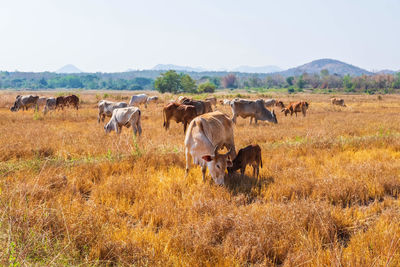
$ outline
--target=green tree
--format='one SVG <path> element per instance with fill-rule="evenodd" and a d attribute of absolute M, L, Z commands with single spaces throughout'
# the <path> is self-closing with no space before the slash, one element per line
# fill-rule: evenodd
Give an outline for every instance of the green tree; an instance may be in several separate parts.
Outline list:
<path fill-rule="evenodd" d="M 201 93 L 214 93 L 216 88 L 215 84 L 210 82 L 205 82 L 207 83 L 203 83 L 198 86 L 198 92 Z"/>
<path fill-rule="evenodd" d="M 184 92 L 195 93 L 196 91 L 196 82 L 187 74 L 182 74 L 181 73 L 180 78 L 181 87 Z"/>
<path fill-rule="evenodd" d="M 171 70 L 170 70 L 166 72 L 161 74 L 155 81 L 154 85 L 156 90 L 162 93 L 168 92 L 177 93 L 183 90 L 182 89 L 180 78 L 181 78 L 180 75 L 175 72 L 177 71 Z"/>
<path fill-rule="evenodd" d="M 297 80 L 296 83 L 296 84 L 299 89 L 303 89 L 304 88 L 306 83 L 304 79 L 303 75 L 300 75 Z"/>
<path fill-rule="evenodd" d="M 349 76 L 348 74 L 344 76 L 343 79 L 343 87 L 348 91 L 352 90 L 353 89 L 353 85 L 352 80 L 350 76 L 350 74 Z"/>
<path fill-rule="evenodd" d="M 42 87 L 47 87 L 48 84 L 46 79 L 43 77 L 39 80 L 39 86 Z"/>
<path fill-rule="evenodd" d="M 294 77 L 292 76 L 289 77 L 288 78 L 287 76 L 286 81 L 289 86 L 293 86 Z"/>

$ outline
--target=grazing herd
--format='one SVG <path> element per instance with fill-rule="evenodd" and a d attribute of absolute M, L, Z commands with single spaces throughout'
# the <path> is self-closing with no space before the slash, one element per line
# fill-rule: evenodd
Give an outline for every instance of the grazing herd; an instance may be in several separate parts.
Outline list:
<path fill-rule="evenodd" d="M 204 181 L 207 168 L 211 176 L 217 185 L 223 185 L 226 170 L 231 174 L 239 169 L 243 177 L 247 165 L 253 166 L 253 176 L 259 177 L 259 169 L 262 165 L 261 149 L 259 145 L 250 145 L 239 150 L 236 156 L 233 126 L 237 121 L 237 117 L 246 118 L 250 117 L 250 125 L 254 119 L 256 125 L 259 120 L 277 124 L 278 121 L 274 110 L 270 111 L 268 108 L 279 107 L 286 116 L 301 113 L 305 116 L 310 104 L 306 101 L 292 102 L 285 106 L 283 102 L 272 99 L 259 99 L 255 100 L 237 99 L 221 99 L 218 103 L 222 105 L 230 105 L 232 112 L 232 118 L 219 111 L 213 111 L 213 106 L 216 107 L 218 100 L 214 97 L 209 97 L 204 101 L 192 99 L 181 95 L 176 101 L 172 101 L 162 108 L 164 129 L 169 130 L 171 120 L 183 124 L 186 165 L 186 175 L 188 174 L 191 162 L 201 167 L 203 179 Z M 147 108 L 147 104 L 158 102 L 158 97 L 139 94 L 131 97 L 129 104 L 122 102 L 115 102 L 104 100 L 98 101 L 98 123 L 104 122 L 106 116 L 111 118 L 104 127 L 105 134 L 115 131 L 118 135 L 124 126 L 128 128 L 131 127 L 135 136 L 142 133 L 141 120 L 142 111 L 137 107 L 142 104 Z M 48 98 L 30 95 L 18 95 L 10 110 L 15 112 L 21 109 L 26 110 L 33 107 L 37 111 L 40 106 L 44 106 L 43 113 L 45 114 L 50 110 L 62 110 L 66 107 L 72 107 L 79 110 L 79 98 L 75 95 L 52 97 Z M 337 98 L 331 98 L 331 104 L 346 107 L 343 99 Z M 222 148 L 227 148 L 228 153 L 219 153 Z"/>
<path fill-rule="evenodd" d="M 37 112 L 40 106 L 44 106 L 43 113 L 46 114 L 50 110 L 64 109 L 64 107 L 68 107 L 72 106 L 78 110 L 79 106 L 79 99 L 76 95 L 64 96 L 60 96 L 56 98 L 52 97 L 46 98 L 48 97 L 42 97 L 30 95 L 20 96 L 22 95 L 17 95 L 16 99 L 13 106 L 9 109 L 13 112 L 18 112 L 21 108 L 24 112 L 24 110 L 29 110 L 27 109 L 33 107 Z"/>

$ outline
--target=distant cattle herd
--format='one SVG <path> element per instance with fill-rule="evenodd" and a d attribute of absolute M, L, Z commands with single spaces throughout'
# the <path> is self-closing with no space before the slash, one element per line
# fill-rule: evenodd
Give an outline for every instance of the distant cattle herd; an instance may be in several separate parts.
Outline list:
<path fill-rule="evenodd" d="M 281 101 L 273 99 L 265 99 L 249 100 L 236 98 L 231 100 L 227 99 L 218 100 L 219 105 L 230 105 L 233 114 L 231 118 L 227 115 L 219 111 L 213 111 L 213 106 L 217 107 L 217 97 L 210 97 L 203 100 L 194 100 L 185 96 L 181 96 L 165 105 L 162 112 L 165 130 L 169 129 L 171 119 L 183 124 L 186 165 L 186 175 L 189 171 L 190 162 L 201 166 L 204 181 L 207 168 L 213 180 L 219 185 L 223 185 L 226 169 L 230 173 L 240 169 L 242 177 L 247 165 L 253 166 L 253 176 L 259 176 L 259 167 L 262 166 L 260 145 L 250 145 L 241 149 L 236 153 L 233 130 L 233 124 L 237 124 L 237 117 L 246 118 L 250 117 L 250 125 L 254 119 L 255 125 L 260 120 L 277 124 L 278 120 L 274 110 L 267 108 L 278 107 L 286 116 L 301 113 L 305 116 L 310 104 L 305 101 L 293 102 L 286 105 Z M 141 121 L 142 112 L 138 106 L 142 104 L 147 108 L 148 104 L 158 101 L 158 97 L 144 94 L 132 95 L 129 103 L 104 100 L 98 101 L 98 123 L 104 122 L 106 116 L 111 118 L 104 127 L 106 134 L 112 131 L 121 134 L 122 126 L 131 127 L 134 134 L 140 136 L 142 132 Z M 30 95 L 18 95 L 10 110 L 15 112 L 21 109 L 26 110 L 33 108 L 37 111 L 42 105 L 44 114 L 51 110 L 62 110 L 66 107 L 79 108 L 79 97 L 75 95 L 52 97 L 48 98 Z M 346 106 L 342 98 L 331 98 L 332 105 Z M 220 154 L 220 149 L 225 148 L 229 151 L 224 154 Z"/>

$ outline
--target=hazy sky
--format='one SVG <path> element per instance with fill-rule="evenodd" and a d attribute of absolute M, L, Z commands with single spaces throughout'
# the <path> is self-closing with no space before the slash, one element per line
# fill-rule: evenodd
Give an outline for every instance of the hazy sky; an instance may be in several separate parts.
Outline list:
<path fill-rule="evenodd" d="M 157 64 L 173 64 L 216 69 L 248 65 L 252 66 L 275 65 L 285 68 L 292 67 L 320 58 L 334 58 L 370 70 L 387 69 L 400 70 L 400 0 L 248 0 L 244 1 L 228 0 L 131 0 L 1 0 L 0 11 L 0 70 L 39 71 L 54 71 L 66 64 L 70 63 L 85 71 L 111 72 L 150 68 Z"/>

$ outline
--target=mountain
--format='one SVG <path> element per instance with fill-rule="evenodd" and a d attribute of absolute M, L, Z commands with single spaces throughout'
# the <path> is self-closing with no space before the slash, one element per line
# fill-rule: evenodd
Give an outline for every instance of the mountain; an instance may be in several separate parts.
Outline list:
<path fill-rule="evenodd" d="M 195 68 L 186 66 L 182 66 L 170 64 L 159 64 L 155 66 L 150 70 L 174 70 L 179 71 L 196 72 L 202 72 L 207 71 L 206 69 L 202 68 Z"/>
<path fill-rule="evenodd" d="M 275 74 L 280 74 L 283 76 L 297 76 L 306 73 L 311 74 L 316 73 L 320 73 L 324 69 L 328 70 L 330 74 L 337 74 L 343 76 L 348 74 L 352 76 L 359 76 L 364 74 L 369 75 L 374 74 L 366 70 L 337 60 L 331 59 L 319 59 L 303 65 L 280 72 Z"/>
<path fill-rule="evenodd" d="M 250 66 L 240 66 L 232 69 L 231 71 L 235 72 L 252 73 L 268 73 L 279 72 L 283 70 L 277 66 L 272 65 L 268 65 L 266 66 L 260 66 L 256 67 Z"/>
<path fill-rule="evenodd" d="M 394 74 L 398 72 L 396 71 L 386 69 L 383 69 L 385 70 L 381 70 L 374 73 L 379 74 Z"/>
<path fill-rule="evenodd" d="M 215 71 L 232 72 L 253 73 L 269 73 L 283 71 L 279 67 L 270 65 L 268 66 L 253 67 L 251 66 L 241 66 L 231 69 L 207 69 L 199 67 L 179 66 L 180 65 L 166 64 L 159 64 L 155 66 L 150 70 L 172 70 L 188 72 L 204 72 Z"/>
<path fill-rule="evenodd" d="M 68 64 L 64 66 L 56 71 L 56 73 L 68 73 L 66 74 L 75 73 L 82 73 L 82 71 L 75 66 L 71 64 Z"/>

